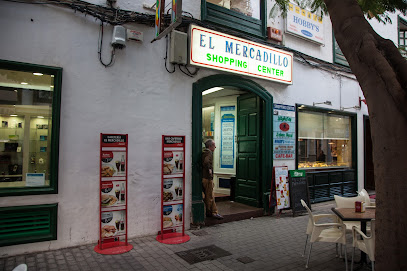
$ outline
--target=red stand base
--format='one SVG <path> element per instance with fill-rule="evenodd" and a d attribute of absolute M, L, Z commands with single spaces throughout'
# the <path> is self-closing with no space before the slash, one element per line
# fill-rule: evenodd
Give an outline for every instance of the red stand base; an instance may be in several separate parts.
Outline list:
<path fill-rule="evenodd" d="M 184 243 L 190 240 L 190 236 L 186 235 L 187 234 L 183 235 L 182 233 L 178 233 L 174 232 L 175 233 L 167 233 L 162 235 L 160 234 L 157 235 L 156 240 L 161 243 L 168 244 L 179 244 Z"/>
<path fill-rule="evenodd" d="M 99 244 L 94 247 L 94 251 L 100 254 L 108 255 L 112 255 L 121 254 L 125 253 L 131 250 L 133 247 L 131 244 L 125 245 L 125 242 L 110 242 L 112 243 L 103 244 L 102 246 L 102 250 L 99 245 Z"/>

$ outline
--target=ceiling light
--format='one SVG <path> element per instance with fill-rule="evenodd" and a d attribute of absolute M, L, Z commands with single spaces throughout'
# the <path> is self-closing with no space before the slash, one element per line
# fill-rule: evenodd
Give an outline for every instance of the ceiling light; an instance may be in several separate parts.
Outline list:
<path fill-rule="evenodd" d="M 12 117 L 17 117 L 19 115 L 14 114 L 9 115 Z"/>
<path fill-rule="evenodd" d="M 39 118 L 43 119 L 45 117 L 43 116 L 37 116 L 37 118 Z"/>
<path fill-rule="evenodd" d="M 208 89 L 202 92 L 202 95 L 206 95 L 212 93 L 223 89 L 223 87 L 215 87 Z"/>
<path fill-rule="evenodd" d="M 18 92 L 18 90 L 16 89 L 13 91 Z"/>
<path fill-rule="evenodd" d="M 40 76 L 44 75 L 43 74 L 38 72 L 34 72 L 33 75 Z"/>
<path fill-rule="evenodd" d="M 28 85 L 28 83 L 26 82 L 21 82 L 20 84 L 24 85 Z"/>

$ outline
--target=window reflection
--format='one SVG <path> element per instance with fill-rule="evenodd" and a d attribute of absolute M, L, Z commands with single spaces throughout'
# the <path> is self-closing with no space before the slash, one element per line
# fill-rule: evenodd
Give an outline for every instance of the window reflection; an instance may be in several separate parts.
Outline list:
<path fill-rule="evenodd" d="M 251 17 L 258 19 L 260 19 L 260 0 L 207 0 L 207 2 L 226 8 L 233 11 L 238 12 Z"/>

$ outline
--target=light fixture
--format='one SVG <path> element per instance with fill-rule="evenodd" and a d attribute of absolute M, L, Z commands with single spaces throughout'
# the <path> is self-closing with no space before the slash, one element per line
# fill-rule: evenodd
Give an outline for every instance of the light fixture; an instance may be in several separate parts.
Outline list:
<path fill-rule="evenodd" d="M 19 115 L 14 114 L 9 115 L 12 117 L 17 117 Z"/>
<path fill-rule="evenodd" d="M 328 100 L 324 102 L 313 102 L 313 106 L 314 106 L 318 104 L 332 105 L 332 102 Z"/>
<path fill-rule="evenodd" d="M 208 89 L 202 92 L 202 95 L 206 95 L 212 93 L 223 89 L 223 87 L 215 87 Z"/>
<path fill-rule="evenodd" d="M 34 72 L 33 75 L 39 76 L 43 76 L 43 74 L 38 72 Z"/>
<path fill-rule="evenodd" d="M 18 92 L 18 90 L 16 89 L 13 91 Z"/>
<path fill-rule="evenodd" d="M 39 118 L 43 119 L 45 117 L 43 116 L 37 116 L 37 118 Z"/>
<path fill-rule="evenodd" d="M 26 82 L 21 82 L 20 84 L 24 85 L 28 85 L 28 83 Z"/>
<path fill-rule="evenodd" d="M 359 110 L 362 108 L 359 106 L 353 106 L 351 107 L 341 107 L 340 110 L 351 109 Z"/>

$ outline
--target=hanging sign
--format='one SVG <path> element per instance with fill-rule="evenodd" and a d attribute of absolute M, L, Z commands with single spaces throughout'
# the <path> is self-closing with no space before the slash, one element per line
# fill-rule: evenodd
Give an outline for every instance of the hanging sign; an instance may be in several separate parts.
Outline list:
<path fill-rule="evenodd" d="M 274 178 L 276 193 L 277 205 L 277 209 L 285 209 L 290 207 L 290 203 L 288 177 L 288 167 L 284 166 L 280 167 L 275 166 L 277 167 L 272 168 L 274 169 Z"/>
<path fill-rule="evenodd" d="M 220 168 L 227 168 L 232 169 L 234 168 L 235 148 L 234 149 L 235 143 L 235 128 L 236 110 L 236 106 L 223 106 L 220 108 L 221 116 L 221 135 L 220 158 Z"/>
<path fill-rule="evenodd" d="M 155 239 L 161 243 L 172 244 L 184 243 L 191 238 L 185 233 L 184 215 L 185 197 L 185 142 L 185 136 L 172 136 L 162 135 L 162 151 L 161 174 L 162 178 L 161 187 L 161 212 L 160 216 L 161 220 L 161 230 Z"/>
<path fill-rule="evenodd" d="M 191 24 L 190 29 L 190 48 L 189 63 L 193 65 L 199 66 L 246 75 L 292 85 L 292 77 L 293 55 L 292 53 L 284 51 L 258 43 L 197 26 Z"/>
<path fill-rule="evenodd" d="M 127 202 L 128 196 L 127 184 L 128 160 L 128 134 L 100 134 L 100 186 L 99 190 L 100 198 L 99 202 L 100 206 L 99 227 L 99 242 L 95 249 L 96 252 L 103 254 L 118 254 L 126 252 L 132 249 L 132 245 L 128 244 Z"/>
<path fill-rule="evenodd" d="M 293 106 L 277 104 L 274 104 L 273 127 L 273 155 L 274 159 L 295 159 L 295 107 Z"/>
<path fill-rule="evenodd" d="M 310 12 L 310 11 L 301 8 L 293 3 L 289 3 L 286 19 L 286 32 L 319 44 L 324 44 L 324 35 L 323 22 L 322 17 Z"/>

